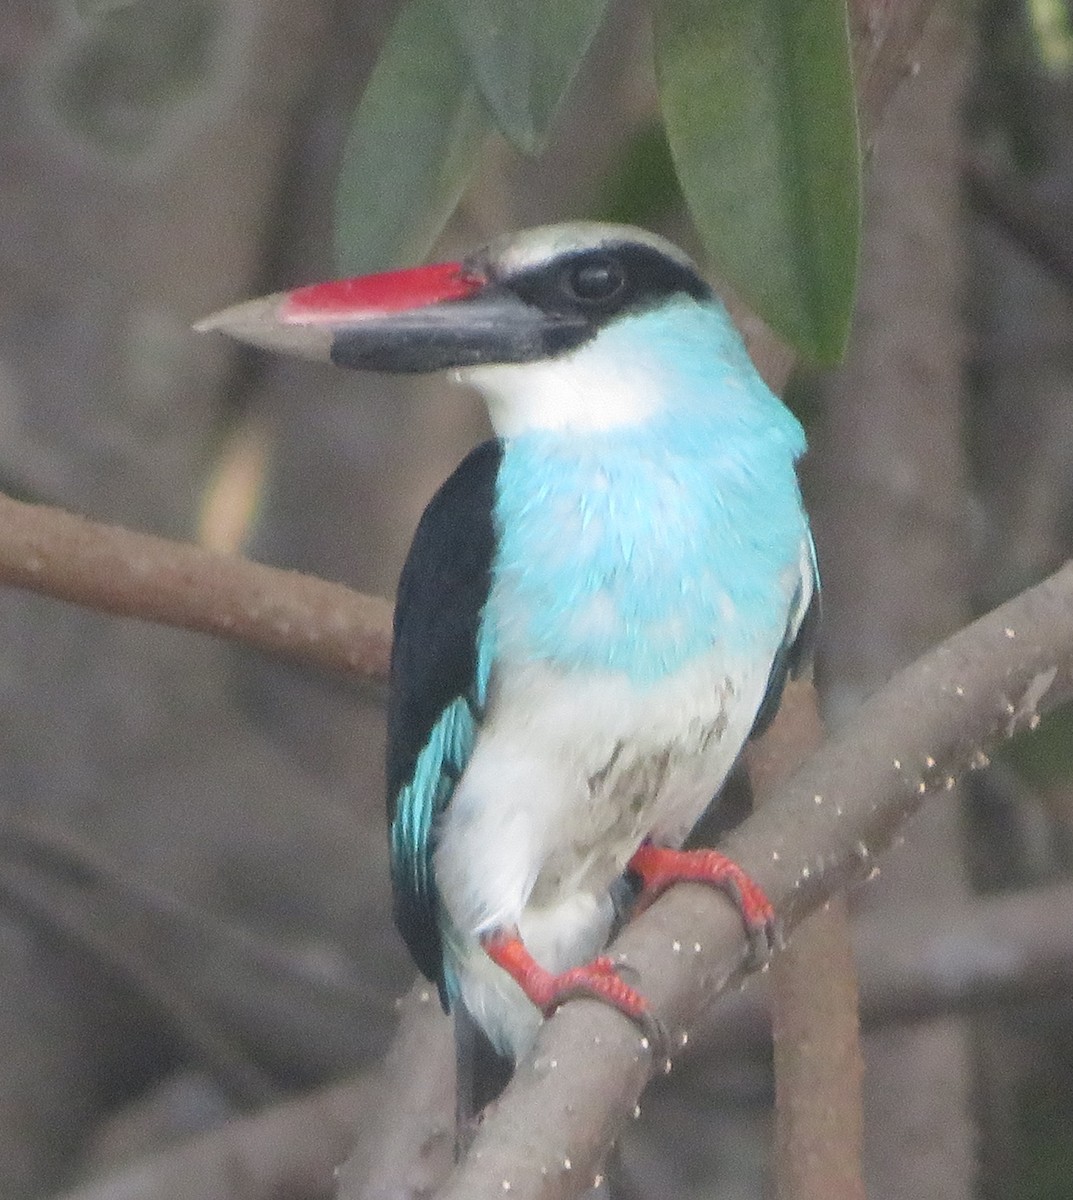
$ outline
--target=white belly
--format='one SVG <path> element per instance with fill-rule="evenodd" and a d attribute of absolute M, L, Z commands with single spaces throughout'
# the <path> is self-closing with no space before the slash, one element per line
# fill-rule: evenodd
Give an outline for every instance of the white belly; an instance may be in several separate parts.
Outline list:
<path fill-rule="evenodd" d="M 759 653 L 751 670 L 714 653 L 658 683 L 638 688 L 618 674 L 570 674 L 539 663 L 512 670 L 496 680 L 491 710 L 441 826 L 435 862 L 436 885 L 453 927 L 450 952 L 457 958 L 464 1002 L 492 1034 L 517 1051 L 533 1033 L 540 1018 L 505 974 L 488 961 L 476 939 L 491 929 L 517 927 L 530 953 L 549 970 L 559 971 L 591 959 L 606 943 L 613 915 L 609 891 L 645 837 L 666 845 L 679 845 L 720 788 L 749 732 L 767 681 L 767 655 Z"/>

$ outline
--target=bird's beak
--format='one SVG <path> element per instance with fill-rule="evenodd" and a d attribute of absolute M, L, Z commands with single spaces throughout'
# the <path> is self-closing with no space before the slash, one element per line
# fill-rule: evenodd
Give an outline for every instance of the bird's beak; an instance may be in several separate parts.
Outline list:
<path fill-rule="evenodd" d="M 452 262 L 323 283 L 240 303 L 196 323 L 197 331 L 221 331 L 253 345 L 360 369 L 412 373 L 506 362 L 522 362 L 544 357 L 569 340 L 577 320 L 563 316 L 551 316 L 462 263 Z"/>

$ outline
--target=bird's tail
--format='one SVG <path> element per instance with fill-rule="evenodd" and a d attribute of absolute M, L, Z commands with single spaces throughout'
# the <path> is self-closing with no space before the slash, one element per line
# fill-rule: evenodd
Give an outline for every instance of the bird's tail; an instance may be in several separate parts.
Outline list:
<path fill-rule="evenodd" d="M 454 1022 L 456 1053 L 456 1145 L 459 1155 L 465 1149 L 475 1132 L 479 1116 L 486 1106 L 498 1097 L 511 1077 L 513 1066 L 511 1059 L 499 1053 L 462 1003 L 454 1005 Z"/>

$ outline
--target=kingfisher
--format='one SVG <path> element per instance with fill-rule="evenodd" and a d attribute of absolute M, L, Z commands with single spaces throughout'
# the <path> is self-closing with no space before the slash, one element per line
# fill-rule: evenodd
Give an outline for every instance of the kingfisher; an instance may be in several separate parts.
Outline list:
<path fill-rule="evenodd" d="M 500 239 L 458 261 L 314 285 L 237 305 L 199 324 L 255 343 L 378 373 L 448 371 L 483 395 L 495 435 L 468 455 L 424 509 L 400 577 L 395 613 L 388 720 L 387 785 L 395 917 L 413 957 L 461 1028 L 475 1029 L 508 1065 L 531 1047 L 542 1017 L 578 993 L 598 997 L 645 1025 L 650 1006 L 604 953 L 626 897 L 644 904 L 679 879 L 709 882 L 732 893 L 752 934 L 769 935 L 773 913 L 764 895 L 736 865 L 715 851 L 680 848 L 716 796 L 748 739 L 761 733 L 775 714 L 786 679 L 807 668 L 820 595 L 815 554 L 795 468 L 806 442 L 799 422 L 763 382 L 725 308 L 687 255 L 660 236 L 629 226 L 582 222 L 540 227 Z"/>

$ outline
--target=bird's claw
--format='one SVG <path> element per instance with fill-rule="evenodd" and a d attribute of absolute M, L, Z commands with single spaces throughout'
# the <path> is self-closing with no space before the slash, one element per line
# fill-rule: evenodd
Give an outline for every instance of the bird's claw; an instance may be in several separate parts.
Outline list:
<path fill-rule="evenodd" d="M 740 913 L 750 945 L 750 959 L 757 967 L 766 964 L 781 941 L 774 909 L 761 887 L 735 862 L 718 851 L 709 849 L 676 850 L 645 843 L 634 853 L 627 869 L 641 880 L 642 892 L 639 903 L 641 911 L 676 882 L 696 882 L 715 887 L 728 895 Z"/>
<path fill-rule="evenodd" d="M 486 953 L 515 980 L 532 1003 L 548 1018 L 568 1000 L 584 997 L 599 1000 L 616 1009 L 636 1024 L 656 1054 L 664 1054 L 667 1042 L 662 1026 L 653 1013 L 646 998 L 622 979 L 619 966 L 608 956 L 602 955 L 585 964 L 556 974 L 548 971 L 535 961 L 517 934 L 500 931 L 485 936 L 482 941 Z"/>
<path fill-rule="evenodd" d="M 621 974 L 621 966 L 607 956 L 601 956 L 580 967 L 571 969 L 552 977 L 554 984 L 554 995 L 542 1008 L 545 1018 L 550 1017 L 563 1004 L 572 999 L 583 998 L 597 999 L 616 1009 L 636 1024 L 656 1059 L 666 1057 L 669 1044 L 665 1029 L 642 994 L 626 983 Z"/>

